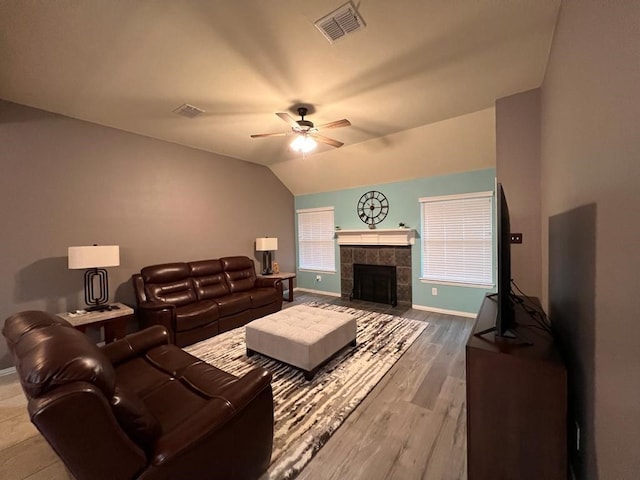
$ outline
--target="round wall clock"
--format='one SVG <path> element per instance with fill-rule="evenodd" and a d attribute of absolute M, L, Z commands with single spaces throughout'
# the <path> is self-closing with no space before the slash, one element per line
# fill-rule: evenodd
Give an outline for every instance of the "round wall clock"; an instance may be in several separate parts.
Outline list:
<path fill-rule="evenodd" d="M 372 190 L 362 195 L 358 202 L 357 208 L 357 212 L 360 219 L 372 229 L 375 225 L 383 221 L 387 215 L 389 210 L 389 203 L 385 195 L 378 191 Z"/>

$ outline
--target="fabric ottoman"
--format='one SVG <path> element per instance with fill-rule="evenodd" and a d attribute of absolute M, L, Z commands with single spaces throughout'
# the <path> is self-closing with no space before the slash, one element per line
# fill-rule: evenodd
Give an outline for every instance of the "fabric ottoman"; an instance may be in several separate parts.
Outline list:
<path fill-rule="evenodd" d="M 251 322 L 245 326 L 245 339 L 248 356 L 259 353 L 304 370 L 306 380 L 311 380 L 318 370 L 322 366 L 335 354 L 347 345 L 355 346 L 357 325 L 354 317 L 349 314 L 301 305 L 276 312 Z"/>

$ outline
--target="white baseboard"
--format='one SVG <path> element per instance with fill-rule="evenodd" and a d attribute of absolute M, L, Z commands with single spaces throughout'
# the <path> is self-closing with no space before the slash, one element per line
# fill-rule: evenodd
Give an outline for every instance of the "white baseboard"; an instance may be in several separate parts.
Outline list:
<path fill-rule="evenodd" d="M 437 313 L 452 315 L 464 317 L 469 318 L 476 318 L 478 313 L 474 313 L 461 311 L 450 310 L 433 307 L 412 304 L 412 308 L 418 310 L 427 311 Z"/>
<path fill-rule="evenodd" d="M 445 314 L 470 318 L 477 318 L 477 312 L 469 312 L 450 310 L 433 307 L 412 304 L 412 308 L 418 310 L 429 311 L 431 312 Z M 318 290 L 298 287 L 294 288 L 294 292 L 298 291 L 330 296 L 335 297 L 341 297 L 340 293 L 329 292 Z"/>
<path fill-rule="evenodd" d="M 341 297 L 340 293 L 329 292 L 311 289 L 296 287 L 295 289 L 294 287 L 294 292 L 298 291 L 311 293 L 325 295 L 335 297 Z"/>
<path fill-rule="evenodd" d="M 0 377 L 13 374 L 16 373 L 16 368 L 14 367 L 10 367 L 5 369 L 0 370 Z"/>

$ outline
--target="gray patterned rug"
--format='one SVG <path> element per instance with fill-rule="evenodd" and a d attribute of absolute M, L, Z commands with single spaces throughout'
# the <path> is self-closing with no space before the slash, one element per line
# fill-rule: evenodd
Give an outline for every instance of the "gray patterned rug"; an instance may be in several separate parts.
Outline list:
<path fill-rule="evenodd" d="M 306 381 L 301 371 L 277 361 L 269 359 L 258 354 L 248 358 L 245 351 L 244 328 L 239 328 L 185 348 L 188 352 L 204 361 L 235 375 L 242 375 L 259 364 L 273 372 L 272 386 L 274 395 L 274 445 L 270 467 L 262 480 L 294 479 L 344 421 L 409 347 L 428 325 L 424 322 L 345 307 L 311 302 L 306 305 L 348 313 L 357 318 L 357 346 L 344 349 L 317 373 L 312 381 Z"/>

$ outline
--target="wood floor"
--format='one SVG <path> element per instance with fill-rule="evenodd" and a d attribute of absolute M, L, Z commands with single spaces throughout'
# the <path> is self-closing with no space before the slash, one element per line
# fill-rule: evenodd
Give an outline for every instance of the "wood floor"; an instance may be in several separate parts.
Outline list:
<path fill-rule="evenodd" d="M 366 302 L 347 302 L 338 298 L 298 292 L 293 303 L 285 303 L 284 308 L 310 301 L 339 304 L 361 309 L 391 314 L 428 322 L 429 326 L 356 409 L 297 478 L 301 480 L 357 479 L 378 480 L 388 479 L 407 480 L 418 479 L 441 480 L 466 479 L 466 429 L 464 347 L 474 321 L 470 319 Z M 0 376 L 0 480 L 23 479 L 36 480 L 72 479 L 54 453 L 29 421 L 25 400 L 15 374 Z"/>

